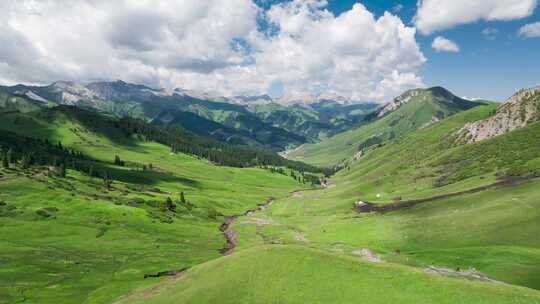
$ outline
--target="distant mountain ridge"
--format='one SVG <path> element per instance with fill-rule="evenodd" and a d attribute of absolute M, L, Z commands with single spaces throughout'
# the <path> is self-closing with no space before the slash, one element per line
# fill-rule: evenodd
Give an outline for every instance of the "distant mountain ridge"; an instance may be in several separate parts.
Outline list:
<path fill-rule="evenodd" d="M 178 88 L 173 90 L 158 89 L 138 84 L 133 84 L 119 80 L 111 82 L 95 82 L 84 84 L 67 81 L 58 81 L 46 86 L 29 86 L 21 85 L 0 87 L 0 91 L 13 95 L 20 99 L 17 104 L 26 111 L 44 106 L 48 107 L 56 105 L 70 105 L 118 115 L 136 117 L 162 124 L 166 123 L 179 125 L 197 134 L 212 137 L 225 142 L 271 149 L 277 152 L 307 142 L 315 142 L 345 130 L 358 123 L 365 114 L 375 107 L 362 105 L 345 105 L 344 101 L 333 95 L 319 95 L 323 100 L 304 101 L 300 104 L 281 105 L 269 95 L 224 97 Z M 9 108 L 14 108 L 14 103 Z"/>

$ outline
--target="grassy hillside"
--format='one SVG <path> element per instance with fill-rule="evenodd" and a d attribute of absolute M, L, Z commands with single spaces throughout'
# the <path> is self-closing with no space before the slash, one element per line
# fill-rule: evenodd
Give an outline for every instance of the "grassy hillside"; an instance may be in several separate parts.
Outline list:
<path fill-rule="evenodd" d="M 500 136 L 470 144 L 463 141 L 458 132 L 465 124 L 493 117 L 497 104 L 487 104 L 452 115 L 440 121 L 366 148 L 360 159 L 343 162 L 345 168 L 329 179 L 326 188 L 290 192 L 307 186 L 285 174 L 256 168 L 245 169 L 216 166 L 206 160 L 171 152 L 171 148 L 107 124 L 92 128 L 62 111 L 46 116 L 19 113 L 3 114 L 0 120 L 1 145 L 11 136 L 39 137 L 80 151 L 101 170 L 108 170 L 114 180 L 109 188 L 100 178 L 69 169 L 64 179 L 48 166 L 34 166 L 23 170 L 20 164 L 0 169 L 0 261 L 4 266 L 0 274 L 0 302 L 118 303 L 276 303 L 354 303 L 360 299 L 373 303 L 540 303 L 540 238 L 537 234 L 540 220 L 540 122 L 533 122 Z M 396 210 L 384 213 L 357 212 L 352 204 L 360 199 L 380 206 L 395 204 Z M 237 244 L 231 255 L 222 257 L 220 251 L 228 247 L 220 227 L 227 215 L 239 215 L 224 233 Z M 172 270 L 179 271 L 174 277 L 144 279 L 145 275 Z M 268 206 L 246 213 L 271 197 L 276 198 Z M 376 123 L 414 104 L 411 100 Z M 427 199 L 411 207 L 399 207 L 415 199 Z M 125 162 L 120 166 L 112 161 L 117 154 Z M 188 203 L 181 203 L 180 192 L 184 193 Z"/>
<path fill-rule="evenodd" d="M 485 105 L 458 114 L 369 151 L 360 160 L 348 163 L 346 168 L 330 179 L 325 189 L 296 192 L 286 198 L 278 200 L 268 209 L 238 219 L 232 228 L 239 236 L 238 251 L 231 256 L 197 266 L 182 277 L 151 290 L 137 291 L 124 298 L 123 303 L 163 302 L 169 303 L 182 298 L 188 303 L 210 302 L 214 301 L 248 303 L 260 298 L 262 302 L 332 302 L 352 303 L 361 298 L 370 303 L 498 303 L 539 303 L 540 239 L 537 232 L 540 214 L 540 180 L 537 176 L 540 165 L 540 123 L 535 123 L 494 138 L 473 144 L 463 144 L 456 132 L 466 123 L 480 120 L 492 116 L 497 105 Z M 353 202 L 360 200 L 382 204 L 436 196 L 449 193 L 456 195 L 421 203 L 409 208 L 400 208 L 388 213 L 359 213 L 353 210 Z M 519 183 L 508 182 L 474 192 L 458 192 L 492 184 L 505 179 L 515 180 L 515 176 L 528 176 Z"/>
<path fill-rule="evenodd" d="M 424 128 L 446 117 L 482 104 L 457 98 L 447 91 L 438 87 L 424 90 L 420 89 L 407 92 L 395 100 L 409 100 L 381 117 L 377 117 L 377 111 L 372 115 L 371 122 L 336 135 L 319 143 L 303 145 L 289 153 L 286 157 L 315 165 L 328 166 L 341 162 L 351 157 L 361 150 L 365 150 L 371 147 L 380 145 L 389 140 L 403 136 L 419 129 Z"/>
<path fill-rule="evenodd" d="M 171 153 L 170 147 L 133 137 L 127 137 L 116 129 L 107 127 L 94 129 L 61 112 L 45 117 L 17 114 L 0 118 L 0 129 L 22 135 L 46 139 L 53 144 L 60 141 L 64 147 L 82 152 L 96 164 L 96 170 L 108 170 L 113 178 L 112 186 L 106 187 L 102 179 L 68 169 L 66 178 L 58 177 L 48 166 L 32 166 L 28 169 L 22 169 L 20 163 L 0 170 L 0 259 L 2 266 L 0 273 L 0 303 L 30 302 L 35 303 L 106 303 L 136 287 L 151 284 L 161 279 L 144 279 L 144 275 L 189 267 L 220 256 L 220 249 L 227 244 L 219 228 L 224 215 L 241 213 L 272 197 L 280 197 L 301 186 L 292 177 L 256 168 L 241 169 L 214 165 L 205 160 L 179 153 Z M 124 162 L 123 166 L 113 164 L 115 155 L 119 155 Z M 187 204 L 180 203 L 180 192 L 184 192 Z M 167 197 L 173 199 L 174 209 L 166 204 Z"/>
<path fill-rule="evenodd" d="M 384 254 L 392 261 L 425 267 L 432 264 L 450 267 L 474 267 L 498 280 L 540 289 L 540 282 L 537 278 L 540 262 L 540 239 L 536 234 L 540 217 L 538 210 L 540 182 L 535 180 L 514 186 L 492 188 L 476 193 L 465 194 L 421 204 L 416 207 L 392 212 L 383 216 L 367 215 L 357 218 L 351 214 L 352 204 L 357 199 L 381 204 L 430 197 L 446 193 L 453 193 L 497 182 L 498 180 L 518 176 L 538 176 L 540 167 L 540 123 L 535 123 L 492 139 L 468 145 L 457 142 L 455 132 L 467 122 L 489 117 L 496 105 L 492 105 L 476 108 L 453 116 L 439 123 L 372 151 L 335 176 L 326 190 L 305 192 L 274 207 L 272 218 L 281 217 L 290 226 L 296 222 L 298 231 L 305 231 L 306 238 L 329 247 L 336 241 L 349 250 L 366 247 Z M 394 255 L 397 249 L 401 255 Z"/>
<path fill-rule="evenodd" d="M 424 272 L 401 266 L 384 264 L 373 264 L 335 252 L 322 251 L 293 246 L 266 246 L 251 249 L 198 266 L 176 281 L 176 284 L 164 284 L 152 291 L 136 291 L 118 303 L 285 303 L 372 303 L 534 303 L 540 300 L 540 293 L 523 288 L 464 281 L 434 276 Z"/>
<path fill-rule="evenodd" d="M 49 106 L 49 103 L 45 102 L 40 102 L 29 99 L 23 96 L 19 96 L 15 95 L 5 92 L 0 91 L 0 113 L 3 112 L 17 111 L 24 112 L 29 112 L 37 110 L 43 107 Z"/>
<path fill-rule="evenodd" d="M 218 110 L 208 111 L 208 109 L 198 110 L 193 110 L 194 106 L 177 111 L 164 111 L 152 119 L 153 123 L 168 126 L 180 126 L 197 134 L 214 138 L 222 142 L 231 144 L 248 146 L 259 148 L 264 148 L 275 151 L 280 151 L 292 145 L 296 145 L 305 142 L 307 139 L 300 133 L 292 133 L 287 130 L 279 128 L 263 122 L 260 119 L 249 114 Z M 201 108 L 199 104 L 194 108 Z"/>

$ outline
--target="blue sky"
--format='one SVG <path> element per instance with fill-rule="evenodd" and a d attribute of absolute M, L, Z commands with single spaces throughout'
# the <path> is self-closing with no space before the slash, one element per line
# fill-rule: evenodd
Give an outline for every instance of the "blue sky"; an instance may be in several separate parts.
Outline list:
<path fill-rule="evenodd" d="M 523 39 L 516 34 L 522 25 L 540 21 L 540 11 L 538 7 L 532 15 L 518 20 L 502 21 L 479 21 L 468 24 L 458 25 L 453 28 L 427 35 L 417 34 L 417 39 L 427 60 L 420 72 L 426 85 L 431 86 L 440 85 L 449 89 L 459 96 L 477 97 L 503 101 L 519 88 L 529 87 L 540 84 L 540 38 Z M 341 0 L 329 0 L 329 9 L 335 14 L 339 14 L 350 9 L 354 3 L 361 2 L 371 11 L 378 16 L 382 15 L 385 11 L 389 11 L 399 16 L 405 24 L 413 26 L 413 19 L 417 10 L 416 1 L 385 1 L 369 0 L 363 1 Z M 437 52 L 431 47 L 432 40 L 439 34 L 457 43 L 461 49 L 459 53 Z M 498 32 L 494 38 L 488 40 L 481 32 L 487 28 L 495 28 Z M 403 7 L 398 13 L 393 10 L 400 3 Z"/>

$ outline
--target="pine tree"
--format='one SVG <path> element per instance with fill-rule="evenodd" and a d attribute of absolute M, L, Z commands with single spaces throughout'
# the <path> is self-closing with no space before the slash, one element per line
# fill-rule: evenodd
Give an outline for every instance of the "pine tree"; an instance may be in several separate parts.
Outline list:
<path fill-rule="evenodd" d="M 25 154 L 24 154 L 21 160 L 21 167 L 24 169 L 28 169 L 30 166 L 31 160 L 29 155 Z"/>
<path fill-rule="evenodd" d="M 185 195 L 184 197 L 184 192 L 181 192 L 180 195 L 180 204 L 184 205 L 186 204 Z"/>
<path fill-rule="evenodd" d="M 65 163 L 61 163 L 60 167 L 59 168 L 59 173 L 60 177 L 65 178 L 66 176 L 66 167 Z"/>
<path fill-rule="evenodd" d="M 105 171 L 103 177 L 104 185 L 108 188 L 106 189 L 110 189 L 111 185 L 111 181 L 108 171 Z"/>
<path fill-rule="evenodd" d="M 166 202 L 166 208 L 170 211 L 174 212 L 176 210 L 176 206 L 170 197 L 167 197 Z"/>
<path fill-rule="evenodd" d="M 124 166 L 125 164 L 125 162 L 121 160 L 121 158 L 117 155 L 115 155 L 115 157 L 114 164 L 120 166 Z"/>
<path fill-rule="evenodd" d="M 2 154 L 2 166 L 5 168 L 9 168 L 9 164 L 7 154 L 8 153 L 4 152 Z"/>
<path fill-rule="evenodd" d="M 7 154 L 7 160 L 8 164 L 12 164 L 13 162 L 13 152 L 11 148 L 7 151 L 6 156 Z"/>

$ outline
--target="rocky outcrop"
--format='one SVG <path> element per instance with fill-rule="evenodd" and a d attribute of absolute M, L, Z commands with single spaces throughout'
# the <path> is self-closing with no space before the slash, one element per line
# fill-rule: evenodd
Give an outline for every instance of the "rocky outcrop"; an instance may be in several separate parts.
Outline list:
<path fill-rule="evenodd" d="M 353 160 L 356 161 L 360 160 L 362 157 L 364 153 L 364 152 L 365 151 L 361 150 L 359 151 L 354 155 Z"/>
<path fill-rule="evenodd" d="M 380 109 L 379 110 L 377 114 L 377 117 L 382 117 L 391 112 L 394 111 L 403 105 L 407 103 L 422 93 L 425 90 L 417 89 L 415 90 L 411 90 L 395 98 L 391 101 L 387 103 Z"/>
<path fill-rule="evenodd" d="M 407 91 L 381 107 L 377 112 L 377 117 L 380 118 L 396 110 L 402 106 L 412 101 L 431 101 L 441 105 L 445 105 L 455 109 L 465 110 L 479 105 L 480 103 L 463 99 L 456 96 L 449 91 L 442 87 L 432 87 L 425 89 L 415 89 Z M 443 117 L 436 116 L 435 119 L 442 119 Z"/>
<path fill-rule="evenodd" d="M 448 268 L 440 267 L 430 266 L 424 270 L 431 273 L 445 276 L 463 278 L 481 281 L 486 282 L 502 284 L 502 282 L 494 280 L 488 277 L 484 274 L 478 271 L 474 268 L 470 268 L 467 270 L 463 270 L 459 269 L 453 270 Z"/>
<path fill-rule="evenodd" d="M 426 128 L 427 127 L 440 121 L 441 119 L 436 116 L 432 116 L 431 120 L 420 127 L 420 129 Z"/>
<path fill-rule="evenodd" d="M 540 108 L 540 86 L 532 88 L 521 90 L 516 93 L 505 102 L 499 106 L 495 114 L 488 118 L 483 120 L 468 123 L 457 132 L 459 142 L 473 143 L 494 137 L 527 125 L 538 120 L 540 115 L 539 106 Z"/>

